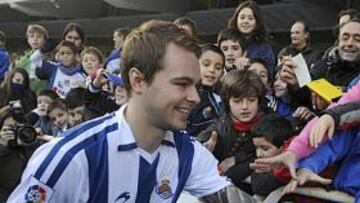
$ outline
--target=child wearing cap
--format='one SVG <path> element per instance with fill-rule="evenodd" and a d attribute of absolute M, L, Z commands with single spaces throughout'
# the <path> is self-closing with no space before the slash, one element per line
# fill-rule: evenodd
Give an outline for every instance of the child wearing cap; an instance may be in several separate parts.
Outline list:
<path fill-rule="evenodd" d="M 95 74 L 91 75 L 91 81 L 87 84 L 87 88 L 85 92 L 85 105 L 88 111 L 85 119 L 89 119 L 101 116 L 105 114 L 116 110 L 127 101 L 128 96 L 126 91 L 123 85 L 120 74 L 116 78 L 116 75 L 107 73 L 104 69 L 99 69 Z M 109 83 L 116 86 L 114 92 L 111 92 L 104 90 L 104 86 L 109 86 Z"/>

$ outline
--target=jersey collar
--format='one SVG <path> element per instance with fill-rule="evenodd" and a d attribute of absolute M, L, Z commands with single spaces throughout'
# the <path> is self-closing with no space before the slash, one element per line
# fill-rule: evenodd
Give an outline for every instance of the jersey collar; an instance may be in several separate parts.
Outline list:
<path fill-rule="evenodd" d="M 131 129 L 124 117 L 124 111 L 127 105 L 125 103 L 116 113 L 117 119 L 119 122 L 119 128 L 121 131 L 121 135 L 116 137 L 118 137 L 117 142 L 117 150 L 120 151 L 126 151 L 134 149 L 138 147 L 135 139 Z M 175 147 L 174 134 L 172 131 L 167 131 L 165 136 L 163 140 L 162 141 L 162 145 L 173 147 Z"/>

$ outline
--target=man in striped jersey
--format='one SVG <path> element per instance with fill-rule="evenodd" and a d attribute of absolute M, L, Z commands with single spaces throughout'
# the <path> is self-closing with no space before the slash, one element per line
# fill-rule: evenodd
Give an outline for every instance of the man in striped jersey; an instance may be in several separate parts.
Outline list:
<path fill-rule="evenodd" d="M 199 48 L 195 40 L 171 23 L 160 21 L 148 21 L 132 32 L 125 42 L 123 50 L 123 63 L 121 68 L 124 84 L 130 96 L 128 103 L 115 112 L 87 122 L 65 132 L 62 137 L 40 147 L 31 159 L 23 175 L 21 183 L 9 198 L 8 202 L 129 202 L 141 203 L 176 202 L 181 192 L 185 190 L 207 202 L 253 202 L 248 196 L 235 188 L 223 177 L 219 176 L 217 170 L 217 161 L 206 149 L 181 130 L 186 128 L 188 115 L 199 101 L 195 85 L 200 80 L 200 72 L 198 60 Z"/>

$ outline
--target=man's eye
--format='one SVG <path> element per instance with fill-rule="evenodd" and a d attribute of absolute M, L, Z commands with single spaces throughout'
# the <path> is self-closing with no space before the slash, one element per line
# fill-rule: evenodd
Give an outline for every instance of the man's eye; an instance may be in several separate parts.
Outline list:
<path fill-rule="evenodd" d="M 187 83 L 177 83 L 176 85 L 184 87 L 187 86 Z"/>

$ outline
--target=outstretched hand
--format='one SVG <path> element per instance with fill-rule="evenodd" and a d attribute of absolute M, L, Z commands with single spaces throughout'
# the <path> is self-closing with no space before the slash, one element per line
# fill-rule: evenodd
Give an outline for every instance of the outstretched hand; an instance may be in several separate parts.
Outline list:
<path fill-rule="evenodd" d="M 329 115 L 325 114 L 324 115 L 320 117 L 318 121 L 315 123 L 310 132 L 309 140 L 311 146 L 317 148 L 320 143 L 322 143 L 326 135 L 330 140 L 333 137 L 335 128 L 335 122 L 333 118 Z"/>
<path fill-rule="evenodd" d="M 229 157 L 222 161 L 219 166 L 219 170 L 221 175 L 225 174 L 228 170 L 229 169 L 235 165 L 235 158 L 236 157 L 233 156 Z"/>
<path fill-rule="evenodd" d="M 298 185 L 303 185 L 308 182 L 314 182 L 319 183 L 325 185 L 331 184 L 333 180 L 329 179 L 323 178 L 312 171 L 308 169 L 304 168 L 297 170 L 297 175 L 298 179 L 292 179 L 285 187 L 283 191 L 283 194 L 291 193 L 294 192 Z"/>
<path fill-rule="evenodd" d="M 292 177 L 296 179 L 297 178 L 296 171 L 297 163 L 298 161 L 296 156 L 293 152 L 289 151 L 287 151 L 277 156 L 269 158 L 266 158 L 256 159 L 255 162 L 250 165 L 251 168 L 255 170 L 255 172 L 261 172 L 267 170 L 269 169 L 267 168 L 274 168 L 280 166 L 284 166 L 288 168 Z"/>
<path fill-rule="evenodd" d="M 302 106 L 300 107 L 298 107 L 293 114 L 293 117 L 296 117 L 300 119 L 300 120 L 307 121 L 316 115 L 306 107 Z"/>
<path fill-rule="evenodd" d="M 211 153 L 214 150 L 217 142 L 217 136 L 218 136 L 216 132 L 217 131 L 212 131 L 212 132 L 211 136 L 209 140 L 202 145 L 209 150 Z"/>

